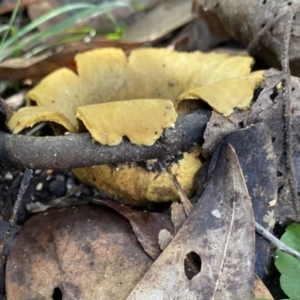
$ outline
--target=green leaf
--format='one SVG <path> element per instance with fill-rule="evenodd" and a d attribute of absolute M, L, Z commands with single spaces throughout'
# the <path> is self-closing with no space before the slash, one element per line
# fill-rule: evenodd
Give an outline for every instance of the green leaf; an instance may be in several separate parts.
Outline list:
<path fill-rule="evenodd" d="M 276 249 L 275 256 L 275 265 L 281 274 L 280 281 L 281 287 L 287 296 L 292 300 L 300 299 L 300 261 L 290 255 Z M 300 252 L 300 224 L 296 223 L 293 223 L 286 228 L 286 231 L 281 238 L 281 241 L 290 247 L 299 252 Z"/>
<path fill-rule="evenodd" d="M 142 4 L 132 4 L 132 5 L 134 8 L 135 9 L 138 11 L 144 11 L 148 8 L 144 5 Z"/>
<path fill-rule="evenodd" d="M 6 42 L 0 46 L 4 48 L 5 48 L 11 45 L 18 39 L 28 33 L 32 30 L 36 28 L 43 23 L 63 13 L 74 10 L 79 9 L 83 9 L 94 8 L 95 6 L 90 4 L 84 3 L 80 3 L 76 4 L 73 4 L 64 6 L 56 9 L 38 18 L 29 24 L 27 25 L 22 29 L 13 37 L 5 41 Z"/>
<path fill-rule="evenodd" d="M 1 41 L 0 46 L 1 47 L 7 38 L 8 35 L 11 27 L 12 27 L 16 17 L 18 11 L 21 3 L 21 0 L 18 0 L 12 13 L 11 17 L 9 21 L 8 27 L 3 36 L 2 37 Z"/>

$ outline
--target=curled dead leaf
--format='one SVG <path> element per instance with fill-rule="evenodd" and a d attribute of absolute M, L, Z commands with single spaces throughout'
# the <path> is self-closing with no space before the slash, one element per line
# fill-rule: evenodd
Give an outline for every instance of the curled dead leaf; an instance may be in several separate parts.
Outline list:
<path fill-rule="evenodd" d="M 293 15 L 291 37 L 289 45 L 289 58 L 292 73 L 299 75 L 300 71 L 299 40 L 299 28 L 300 10 L 298 1 L 254 1 L 241 2 L 238 0 L 194 0 L 193 3 L 194 12 L 199 14 L 201 20 L 205 22 L 214 36 L 218 37 L 222 37 L 222 42 L 234 39 L 246 46 L 249 53 L 254 56 L 260 57 L 272 67 L 279 68 L 282 54 L 282 42 L 284 38 L 284 23 L 285 17 L 291 8 Z"/>

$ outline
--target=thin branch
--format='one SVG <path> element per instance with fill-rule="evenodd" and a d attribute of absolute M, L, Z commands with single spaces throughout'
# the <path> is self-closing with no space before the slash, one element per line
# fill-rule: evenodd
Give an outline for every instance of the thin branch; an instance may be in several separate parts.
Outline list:
<path fill-rule="evenodd" d="M 177 191 L 184 209 L 186 216 L 188 217 L 191 213 L 193 209 L 193 206 L 188 198 L 185 193 L 183 189 L 177 179 L 175 175 L 170 172 L 169 172 L 172 177 L 173 182 L 175 187 Z"/>
<path fill-rule="evenodd" d="M 286 16 L 285 23 L 281 65 L 282 65 L 282 81 L 283 95 L 282 95 L 284 111 L 284 132 L 285 136 L 286 158 L 286 179 L 289 185 L 297 218 L 299 219 L 300 213 L 300 206 L 297 185 L 296 174 L 294 164 L 292 158 L 293 151 L 292 140 L 292 104 L 291 83 L 291 79 L 289 65 L 289 46 L 291 34 L 291 29 L 293 17 L 293 13 L 290 8 Z"/>
<path fill-rule="evenodd" d="M 24 173 L 15 203 L 13 209 L 12 215 L 10 219 L 9 220 L 9 226 L 0 244 L 0 253 L 3 253 L 3 250 L 8 240 L 15 225 L 16 225 L 19 208 L 21 205 L 23 197 L 27 190 L 32 174 L 32 170 L 28 169 L 26 169 Z"/>
<path fill-rule="evenodd" d="M 193 209 L 193 206 L 188 198 L 185 193 L 181 186 L 176 177 L 170 170 L 164 162 L 159 162 L 160 166 L 163 171 L 168 173 L 172 178 L 173 183 L 180 198 L 181 202 L 183 206 L 184 211 L 187 217 L 189 216 Z"/>
<path fill-rule="evenodd" d="M 180 115 L 176 121 L 176 125 L 174 129 L 166 129 L 162 137 L 152 146 L 142 146 L 134 145 L 125 140 L 120 144 L 116 146 L 104 146 L 94 142 L 88 133 L 84 134 L 75 134 L 67 136 L 31 137 L 20 135 L 14 135 L 6 133 L 0 131 L 0 165 L 10 165 L 19 168 L 44 169 L 49 168 L 56 169 L 86 167 L 102 164 L 115 164 L 128 162 L 141 161 L 153 158 L 162 158 L 171 155 L 175 155 L 181 151 L 190 149 L 193 144 L 203 142 L 203 134 L 210 115 L 209 110 L 202 110 L 192 113 Z"/>
<path fill-rule="evenodd" d="M 255 227 L 256 231 L 266 239 L 279 250 L 291 255 L 292 256 L 300 261 L 300 253 L 289 247 L 282 242 L 273 235 L 259 224 L 260 223 L 255 222 Z"/>
<path fill-rule="evenodd" d="M 293 17 L 293 13 L 291 9 L 289 9 L 285 17 L 284 28 L 284 33 L 283 40 L 281 60 L 282 71 L 284 76 L 289 76 L 290 78 L 289 61 L 289 46 L 291 34 L 291 30 Z"/>

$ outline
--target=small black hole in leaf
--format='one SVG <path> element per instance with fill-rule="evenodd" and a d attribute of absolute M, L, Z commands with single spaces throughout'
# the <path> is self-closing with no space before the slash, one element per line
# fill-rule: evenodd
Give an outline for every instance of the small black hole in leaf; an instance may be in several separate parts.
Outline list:
<path fill-rule="evenodd" d="M 281 191 L 283 190 L 284 185 L 280 185 L 282 186 L 279 186 L 277 190 L 278 192 L 278 194 L 282 192 Z"/>
<path fill-rule="evenodd" d="M 277 88 L 273 89 L 273 92 L 270 96 L 270 98 L 273 102 L 275 99 L 278 95 L 279 94 L 277 89 L 275 89 Z"/>
<path fill-rule="evenodd" d="M 187 254 L 185 259 L 184 262 L 184 270 L 187 277 L 190 280 L 201 271 L 201 259 L 199 255 L 193 251 L 192 251 Z"/>
<path fill-rule="evenodd" d="M 61 300 L 63 299 L 63 295 L 61 289 L 59 287 L 55 287 L 53 292 L 52 297 L 53 300 Z"/>
<path fill-rule="evenodd" d="M 292 2 L 288 2 L 287 5 L 290 6 L 292 5 Z"/>
<path fill-rule="evenodd" d="M 276 137 L 272 137 L 271 141 L 272 139 L 272 143 L 274 143 L 276 141 Z"/>
<path fill-rule="evenodd" d="M 264 28 L 266 24 L 267 23 L 262 23 L 261 26 L 261 28 Z"/>
<path fill-rule="evenodd" d="M 268 0 L 263 0 L 262 4 L 265 5 L 267 1 Z"/>

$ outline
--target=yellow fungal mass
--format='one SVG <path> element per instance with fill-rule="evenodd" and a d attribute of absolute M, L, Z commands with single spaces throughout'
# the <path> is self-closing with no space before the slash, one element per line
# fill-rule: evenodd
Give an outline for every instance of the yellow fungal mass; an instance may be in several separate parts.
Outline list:
<path fill-rule="evenodd" d="M 102 48 L 75 55 L 77 72 L 64 68 L 59 69 L 47 76 L 27 94 L 27 105 L 37 106 L 22 109 L 13 116 L 8 125 L 15 134 L 39 122 L 50 121 L 56 135 L 62 134 L 64 130 L 73 133 L 79 133 L 88 130 L 96 141 L 105 145 L 118 145 L 122 140 L 123 136 L 127 136 L 132 143 L 143 145 L 153 145 L 166 128 L 174 126 L 178 114 L 198 109 L 206 103 L 218 112 L 227 116 L 233 112 L 234 108 L 247 108 L 250 104 L 254 89 L 262 80 L 262 72 L 250 74 L 253 61 L 252 57 L 236 56 L 220 53 L 202 53 L 198 51 L 191 53 L 186 53 L 154 48 L 133 50 L 128 57 L 120 48 Z M 82 180 L 103 190 L 109 195 L 120 197 L 126 202 L 138 203 L 138 201 L 173 201 L 179 199 L 170 175 L 166 173 L 155 173 L 134 165 L 121 165 L 117 170 L 107 165 L 77 169 L 73 172 Z M 201 166 L 197 151 L 190 153 L 184 153 L 183 158 L 172 165 L 171 170 L 189 197 L 194 189 L 193 181 L 195 174 Z M 54 126 L 56 122 L 59 126 Z"/>
<path fill-rule="evenodd" d="M 144 168 L 134 165 L 124 165 L 114 168 L 107 165 L 102 165 L 91 168 L 81 168 L 73 170 L 74 174 L 82 181 L 92 185 L 104 191 L 110 195 L 125 200 L 125 202 L 135 205 L 145 204 L 146 201 L 158 202 L 175 201 L 180 199 L 174 186 L 171 174 L 164 172 L 157 172 L 149 171 Z M 200 147 L 189 153 L 184 153 L 182 159 L 170 166 L 171 173 L 175 175 L 178 181 L 188 197 L 192 196 L 195 191 L 194 179 L 197 172 L 201 168 L 201 163 L 197 156 L 200 154 Z"/>
<path fill-rule="evenodd" d="M 178 110 L 183 103 L 192 100 L 203 100 L 208 104 L 216 111 L 224 115 L 224 116 L 228 116 L 233 113 L 234 108 L 244 109 L 249 107 L 253 97 L 253 93 L 256 87 L 262 82 L 263 78 L 263 71 L 258 71 L 243 77 L 229 79 L 223 80 L 200 87 L 196 89 L 190 90 L 179 96 L 175 101 L 175 105 Z"/>
<path fill-rule="evenodd" d="M 37 123 L 42 122 L 53 122 L 61 125 L 65 128 L 70 132 L 76 132 L 75 128 L 72 125 L 67 117 L 63 114 L 53 109 L 46 107 L 26 107 L 19 110 L 17 114 L 13 115 L 11 119 L 9 120 L 8 125 L 12 130 L 14 134 L 21 132 L 25 128 L 31 127 Z"/>
<path fill-rule="evenodd" d="M 130 101 L 122 101 L 99 104 L 81 107 L 78 108 L 76 116 L 83 121 L 84 124 L 91 134 L 94 139 L 100 143 L 106 145 L 116 145 L 121 142 L 123 136 L 127 136 L 132 143 L 140 145 L 145 145 L 150 146 L 154 144 L 158 137 L 160 137 L 164 129 L 168 127 L 174 127 L 177 116 L 173 103 L 169 100 L 132 100 Z"/>

